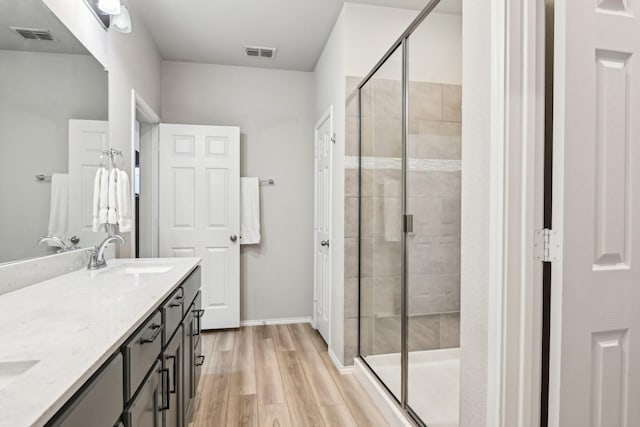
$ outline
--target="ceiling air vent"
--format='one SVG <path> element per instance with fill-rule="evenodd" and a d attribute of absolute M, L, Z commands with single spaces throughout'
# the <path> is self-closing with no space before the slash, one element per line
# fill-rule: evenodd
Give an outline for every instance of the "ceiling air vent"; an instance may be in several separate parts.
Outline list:
<path fill-rule="evenodd" d="M 27 40 L 57 41 L 56 40 L 48 29 L 43 29 L 24 28 L 16 27 L 10 27 L 10 29 L 16 32 L 22 37 Z"/>
<path fill-rule="evenodd" d="M 249 46 L 245 46 L 244 48 L 245 56 L 251 57 L 274 58 L 276 53 L 276 48 L 259 47 Z"/>

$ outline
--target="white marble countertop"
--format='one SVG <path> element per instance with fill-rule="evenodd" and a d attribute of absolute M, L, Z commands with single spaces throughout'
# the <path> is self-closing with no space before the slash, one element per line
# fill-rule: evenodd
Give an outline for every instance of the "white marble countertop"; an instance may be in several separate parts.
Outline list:
<path fill-rule="evenodd" d="M 111 260 L 106 268 L 95 271 L 81 270 L 67 274 L 0 296 L 0 370 L 4 362 L 27 361 L 39 361 L 27 371 L 4 384 L 0 380 L 0 427 L 38 427 L 45 424 L 125 341 L 199 263 L 200 258 L 164 258 L 160 259 L 123 259 Z M 124 265 L 134 263 L 172 265 L 172 269 L 164 273 L 140 274 L 127 273 Z"/>

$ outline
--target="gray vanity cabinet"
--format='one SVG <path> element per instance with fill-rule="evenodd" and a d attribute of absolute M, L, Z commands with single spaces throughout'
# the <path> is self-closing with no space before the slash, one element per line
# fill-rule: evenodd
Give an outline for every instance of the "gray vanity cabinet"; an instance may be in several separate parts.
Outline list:
<path fill-rule="evenodd" d="M 183 355 L 183 337 L 182 326 L 180 326 L 173 337 L 168 344 L 163 352 L 162 359 L 164 369 L 167 369 L 168 390 L 166 394 L 167 402 L 167 406 L 163 413 L 165 427 L 182 427 L 184 424 L 184 418 L 182 413 L 183 399 Z"/>
<path fill-rule="evenodd" d="M 162 367 L 160 361 L 156 361 L 141 387 L 137 392 L 128 405 L 123 416 L 126 427 L 162 427 L 163 419 L 162 414 L 163 410 L 166 405 L 166 394 L 163 386 L 168 382 L 166 372 Z"/>
<path fill-rule="evenodd" d="M 196 269 L 165 299 L 127 340 L 118 352 L 99 370 L 47 425 L 47 427 L 186 427 L 191 416 L 192 401 L 197 389 L 201 365 L 205 359 L 201 352 L 200 327 L 201 307 L 200 286 L 200 267 Z"/>
<path fill-rule="evenodd" d="M 46 425 L 50 427 L 112 427 L 119 421 L 123 408 L 123 358 L 121 354 L 117 354 L 91 379 L 90 379 L 64 409 L 51 421 Z"/>

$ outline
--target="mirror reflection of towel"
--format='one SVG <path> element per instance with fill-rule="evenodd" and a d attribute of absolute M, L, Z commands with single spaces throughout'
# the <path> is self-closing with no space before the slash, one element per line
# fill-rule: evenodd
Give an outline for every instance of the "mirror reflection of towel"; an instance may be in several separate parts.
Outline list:
<path fill-rule="evenodd" d="M 51 180 L 51 193 L 48 229 L 48 235 L 64 238 L 67 232 L 68 226 L 68 207 L 69 202 L 68 193 L 68 174 L 58 173 L 53 173 Z"/>

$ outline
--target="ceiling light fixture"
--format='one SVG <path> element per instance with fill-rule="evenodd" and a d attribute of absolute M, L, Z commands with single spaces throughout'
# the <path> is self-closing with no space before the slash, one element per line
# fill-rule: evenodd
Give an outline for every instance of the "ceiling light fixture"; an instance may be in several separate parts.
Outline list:
<path fill-rule="evenodd" d="M 111 17 L 111 25 L 115 31 L 123 33 L 131 33 L 132 29 L 132 24 L 130 14 L 126 6 L 122 5 L 120 13 L 116 15 Z"/>
<path fill-rule="evenodd" d="M 106 14 L 113 15 L 117 15 L 121 13 L 121 0 L 98 0 L 98 6 L 99 10 Z"/>

